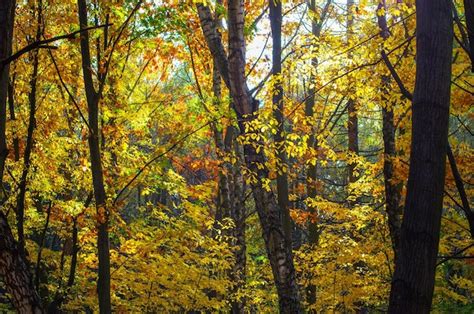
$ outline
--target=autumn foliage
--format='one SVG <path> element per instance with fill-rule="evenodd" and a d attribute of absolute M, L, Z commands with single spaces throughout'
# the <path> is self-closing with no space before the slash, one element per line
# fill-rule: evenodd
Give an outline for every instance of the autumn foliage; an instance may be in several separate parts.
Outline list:
<path fill-rule="evenodd" d="M 277 312 L 282 306 L 270 253 L 274 235 L 268 240 L 255 189 L 260 188 L 265 197 L 282 195 L 276 179 L 286 177 L 291 236 L 280 241 L 292 262 L 300 307 L 312 313 L 326 312 L 387 311 L 394 266 L 394 238 L 389 223 L 401 221 L 403 215 L 387 215 L 387 186 L 392 186 L 401 213 L 404 207 L 409 172 L 412 116 L 410 94 L 415 88 L 416 51 L 416 1 L 360 1 L 344 3 L 330 0 L 282 1 L 282 72 L 272 76 L 272 37 L 267 0 L 244 1 L 245 21 L 243 32 L 246 48 L 243 72 L 255 108 L 242 116 L 235 93 L 229 92 L 226 78 L 204 32 L 202 7 L 209 10 L 232 70 L 230 7 L 237 0 L 217 1 L 86 0 L 89 30 L 32 49 L 9 63 L 8 90 L 5 105 L 7 154 L 3 173 L 0 209 L 24 260 L 43 311 L 98 311 L 97 281 L 99 267 L 97 241 L 99 227 L 107 223 L 110 263 L 110 300 L 114 312 L 228 312 L 233 308 L 255 313 Z M 474 309 L 474 243 L 456 179 L 447 159 L 439 249 L 432 311 L 443 313 L 471 313 Z M 472 212 L 474 169 L 472 130 L 474 81 L 463 1 L 455 0 L 449 128 L 449 144 Z M 12 47 L 13 54 L 33 43 L 80 30 L 77 1 L 39 0 L 16 1 Z M 91 168 L 90 134 L 98 137 L 106 202 L 99 205 Z M 92 133 L 84 78 L 88 70 L 98 95 L 98 134 Z M 15 307 L 5 280 L 0 276 L 0 310 L 11 311 Z M 81 42 L 87 31 L 92 64 L 84 68 Z M 392 126 L 394 151 L 387 153 L 386 128 Z M 384 36 L 378 18 L 383 16 L 390 36 Z M 348 135 L 352 118 L 356 117 L 357 133 Z M 349 136 L 357 137 L 357 150 L 349 149 Z M 273 100 L 282 91 L 282 106 L 277 108 Z M 392 168 L 387 178 L 387 161 Z"/>

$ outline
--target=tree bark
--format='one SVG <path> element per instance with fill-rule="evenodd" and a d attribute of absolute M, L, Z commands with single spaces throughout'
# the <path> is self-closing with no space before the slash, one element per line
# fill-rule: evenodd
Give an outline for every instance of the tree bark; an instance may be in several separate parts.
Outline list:
<path fill-rule="evenodd" d="M 474 2 L 471 0 L 464 0 L 463 2 L 466 21 L 467 31 L 468 29 L 469 47 L 470 57 L 472 65 L 472 70 L 470 71 L 474 72 Z"/>
<path fill-rule="evenodd" d="M 358 155 L 359 151 L 358 134 L 358 118 L 357 114 L 356 103 L 354 99 L 350 98 L 347 105 L 348 117 L 348 150 L 351 155 Z M 355 7 L 355 3 L 354 0 L 347 0 L 347 8 L 348 12 L 347 19 L 347 37 L 349 44 L 352 37 L 353 37 L 353 32 L 354 16 L 353 11 Z M 349 183 L 354 183 L 357 179 L 356 171 L 355 170 L 356 164 L 352 162 L 349 165 Z M 349 81 L 349 92 L 351 95 L 354 91 L 351 83 Z M 349 58 L 352 58 L 351 54 L 349 54 Z"/>
<path fill-rule="evenodd" d="M 397 257 L 399 248 L 402 206 L 400 205 L 401 197 L 401 185 L 394 184 L 393 181 L 395 179 L 394 172 L 394 168 L 393 159 L 397 156 L 396 147 L 396 129 L 394 120 L 393 103 L 388 103 L 390 88 L 390 83 L 391 79 L 389 75 L 383 75 L 381 81 L 382 101 L 386 103 L 382 107 L 382 130 L 384 146 L 384 158 L 383 169 L 385 192 L 385 206 L 388 219 L 388 223 L 391 241 L 395 259 Z M 386 0 L 380 0 L 377 11 L 377 18 L 381 36 L 386 41 L 390 36 L 390 32 L 388 28 L 386 17 Z M 379 14 L 380 10 L 383 10 L 383 14 Z"/>
<path fill-rule="evenodd" d="M 88 109 L 89 139 L 88 137 L 92 177 L 97 214 L 98 242 L 98 256 L 99 264 L 97 288 L 100 313 L 111 313 L 110 280 L 110 254 L 109 233 L 108 229 L 109 221 L 109 214 L 106 203 L 106 195 L 105 191 L 100 147 L 99 130 L 99 93 L 95 90 L 92 75 L 92 66 L 90 52 L 88 31 L 81 34 L 80 46 L 81 44 L 82 66 Z M 80 27 L 82 29 L 87 28 L 88 22 L 86 0 L 78 0 L 78 8 Z"/>
<path fill-rule="evenodd" d="M 384 147 L 384 160 L 383 169 L 385 192 L 385 204 L 388 220 L 389 231 L 395 258 L 398 254 L 400 238 L 400 233 L 402 210 L 402 206 L 400 205 L 401 197 L 401 188 L 400 184 L 394 184 L 393 181 L 395 179 L 393 159 L 397 156 L 396 149 L 395 136 L 396 130 L 394 120 L 393 108 L 384 108 L 382 110 L 382 116 L 383 124 L 382 128 Z M 386 79 L 385 76 L 382 80 Z"/>
<path fill-rule="evenodd" d="M 15 121 L 16 119 L 14 104 L 14 78 L 9 82 L 8 89 L 8 103 L 10 115 L 10 121 Z M 20 155 L 19 140 L 17 135 L 15 131 L 13 141 L 14 156 L 14 161 L 19 161 L 20 159 Z"/>
<path fill-rule="evenodd" d="M 58 312 L 61 307 L 63 302 L 68 296 L 74 284 L 76 275 L 76 270 L 78 262 L 78 254 L 80 247 L 79 248 L 78 233 L 79 231 L 77 221 L 78 217 L 73 217 L 72 236 L 71 238 L 72 246 L 71 258 L 69 271 L 68 278 L 65 290 L 58 289 L 55 296 L 53 300 L 48 307 L 48 313 L 54 314 Z M 85 202 L 84 207 L 88 208 L 93 198 L 93 193 L 89 193 Z M 61 265 L 60 269 L 63 269 L 65 250 L 66 241 L 63 245 L 63 250 L 61 260 Z"/>
<path fill-rule="evenodd" d="M 20 180 L 19 181 L 19 192 L 16 201 L 16 214 L 18 238 L 18 246 L 22 254 L 25 254 L 24 216 L 26 191 L 27 185 L 27 179 L 29 172 L 31 161 L 31 156 L 34 144 L 34 131 L 36 127 L 36 95 L 38 78 L 39 62 L 39 50 L 35 49 L 30 54 L 32 61 L 33 69 L 29 84 L 30 90 L 28 95 L 29 109 L 29 116 L 25 149 L 23 159 L 23 168 Z M 37 23 L 35 40 L 38 41 L 41 39 L 42 31 L 42 1 L 39 0 L 36 12 L 37 14 Z"/>
<path fill-rule="evenodd" d="M 277 129 L 274 138 L 277 151 L 276 155 L 278 160 L 277 165 L 278 169 L 277 180 L 277 188 L 278 204 L 281 211 L 283 228 L 288 241 L 292 241 L 292 222 L 289 209 L 289 191 L 287 171 L 287 159 L 284 140 L 284 110 L 282 78 L 281 79 L 282 69 L 281 55 L 282 53 L 281 39 L 282 15 L 282 4 L 280 0 L 269 0 L 270 17 L 270 21 L 272 36 L 272 64 L 273 86 L 272 95 L 273 111 L 274 117 L 277 123 Z"/>
<path fill-rule="evenodd" d="M 14 306 L 18 313 L 43 313 L 40 299 L 34 287 L 32 277 L 25 262 L 24 256 L 20 252 L 17 242 L 15 241 L 6 217 L 1 211 L 0 214 L 0 275 L 4 280 L 7 292 L 11 295 L 11 299 Z"/>
<path fill-rule="evenodd" d="M 466 216 L 469 225 L 469 229 L 471 234 L 472 239 L 474 239 L 474 213 L 470 207 L 469 200 L 466 192 L 464 186 L 461 176 L 457 167 L 455 158 L 449 143 L 447 149 L 447 154 L 449 162 L 455 182 L 457 189 L 461 199 L 462 204 L 462 208 Z"/>
<path fill-rule="evenodd" d="M 6 139 L 7 100 L 9 77 L 9 65 L 7 64 L 3 66 L 0 65 L 0 201 L 3 203 L 5 188 L 3 182 L 3 177 L 6 159 L 8 152 Z M 0 61 L 10 56 L 12 52 L 13 26 L 16 4 L 14 0 L 5 0 L 0 2 Z"/>
<path fill-rule="evenodd" d="M 50 220 L 50 216 L 51 212 L 52 202 L 50 202 L 47 209 L 46 219 L 44 228 L 43 228 L 39 242 L 36 264 L 34 280 L 34 285 L 36 290 L 39 291 L 40 283 L 40 273 L 41 269 L 42 253 L 44 247 L 47 234 Z"/>
<path fill-rule="evenodd" d="M 265 165 L 265 157 L 262 151 L 257 152 L 255 148 L 250 145 L 244 145 L 244 157 L 247 168 L 257 176 L 258 180 L 251 183 L 252 190 L 256 208 L 259 216 L 268 257 L 270 262 L 279 298 L 279 308 L 282 313 L 300 313 L 299 299 L 291 248 L 291 244 L 286 239 L 283 228 L 280 210 L 273 192 L 265 189 L 262 184 L 261 179 L 268 178 L 268 170 Z M 230 92 L 233 103 L 233 107 L 237 115 L 240 133 L 246 136 L 245 123 L 255 118 L 255 114 L 258 108 L 258 101 L 253 98 L 248 88 L 245 73 L 244 4 L 242 0 L 229 0 L 228 7 L 229 53 L 227 58 L 219 33 L 213 20 L 209 7 L 197 3 L 197 7 L 202 29 L 208 46 L 219 67 L 219 71 Z"/>
<path fill-rule="evenodd" d="M 6 216 L 0 210 L 0 275 L 4 280 L 7 292 L 10 294 L 13 305 L 19 313 L 42 313 L 41 303 L 39 297 L 34 288 L 31 276 L 28 269 L 24 255 L 20 253 L 18 245 L 14 238 Z M 0 66 L 0 204 L 3 204 L 5 187 L 3 181 L 3 176 L 6 158 L 8 153 L 6 141 L 6 114 L 7 96 L 9 80 L 9 65 Z M 0 1 L 0 59 L 5 59 L 11 55 L 13 32 L 13 24 L 15 12 L 15 0 Z"/>
<path fill-rule="evenodd" d="M 308 198 L 315 198 L 318 192 L 316 187 L 317 179 L 317 160 L 314 165 L 310 164 L 307 169 L 306 188 Z M 320 232 L 316 219 L 316 209 L 311 207 L 309 210 L 311 217 L 308 228 L 308 242 L 314 246 L 318 244 Z M 314 17 L 311 22 L 312 34 L 315 38 L 320 38 L 323 23 L 329 10 L 332 0 L 328 0 L 318 20 Z M 305 103 L 305 113 L 306 117 L 312 120 L 314 117 L 315 95 L 316 89 L 313 87 L 308 90 L 308 96 Z M 316 286 L 313 284 L 309 284 L 306 290 L 306 298 L 309 305 L 316 303 Z M 318 146 L 314 126 L 308 138 L 308 147 L 312 148 L 316 151 Z M 314 84 L 316 77 L 318 62 L 317 56 L 311 59 L 312 71 L 310 78 L 310 84 Z M 309 0 L 308 5 L 309 9 L 316 15 L 316 0 Z"/>
<path fill-rule="evenodd" d="M 234 253 L 235 259 L 235 263 L 233 269 L 232 280 L 237 284 L 236 288 L 245 285 L 246 279 L 246 240 L 245 233 L 246 227 L 247 209 L 245 203 L 245 188 L 243 176 L 240 170 L 241 166 L 241 160 L 240 156 L 242 155 L 241 149 L 234 137 L 233 144 L 234 152 L 237 156 L 237 162 L 230 173 L 231 173 L 231 180 L 230 185 L 232 194 L 231 195 L 231 217 L 235 223 L 234 233 L 235 243 L 234 243 L 237 248 Z M 232 314 L 241 314 L 245 313 L 246 300 L 244 299 L 232 301 Z M 237 134 L 236 130 L 232 130 L 232 133 Z M 235 127 L 228 127 L 233 129 Z"/>
<path fill-rule="evenodd" d="M 241 154 L 236 139 L 237 131 L 233 125 L 227 126 L 225 135 L 220 132 L 214 124 L 212 127 L 217 148 L 228 156 L 234 154 L 237 158 L 237 163 L 224 162 L 219 172 L 218 193 L 217 207 L 215 221 L 216 221 L 215 228 L 219 228 L 224 218 L 231 218 L 235 224 L 229 235 L 236 240 L 230 244 L 237 247 L 234 251 L 235 262 L 230 272 L 230 278 L 234 285 L 232 292 L 235 296 L 240 286 L 245 285 L 246 277 L 246 240 L 245 236 L 246 222 L 246 210 L 243 194 L 245 190 L 242 175 L 240 171 L 240 158 Z M 217 107 L 222 104 L 221 93 L 221 78 L 217 64 L 214 59 L 213 74 L 213 85 L 214 103 Z M 231 313 L 236 314 L 245 313 L 245 299 L 231 301 Z M 215 291 L 211 291 L 211 297 L 215 297 Z"/>
<path fill-rule="evenodd" d="M 444 186 L 448 130 L 453 30 L 451 4 L 446 0 L 416 0 L 417 32 L 417 53 L 416 80 L 413 104 L 412 138 L 409 175 L 405 210 L 401 230 L 399 255 L 396 260 L 394 276 L 392 282 L 389 309 L 389 313 L 429 313 L 431 306 L 434 287 L 436 260 L 438 249 Z"/>

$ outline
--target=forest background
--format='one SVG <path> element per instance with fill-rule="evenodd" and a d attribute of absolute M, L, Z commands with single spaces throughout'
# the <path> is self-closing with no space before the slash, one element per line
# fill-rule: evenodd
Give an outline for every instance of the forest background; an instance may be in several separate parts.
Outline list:
<path fill-rule="evenodd" d="M 0 225 L 0 309 L 33 312 L 54 311 L 183 312 L 203 311 L 269 312 L 300 307 L 310 312 L 387 311 L 395 261 L 402 247 L 400 236 L 407 192 L 412 138 L 412 105 L 417 65 L 417 17 L 421 15 L 413 1 L 323 0 L 269 2 L 262 0 L 245 1 L 54 0 L 2 1 L 0 8 L 1 75 L 0 84 L 0 159 L 2 187 Z M 474 88 L 470 53 L 473 49 L 473 2 L 433 0 L 434 7 L 449 6 L 449 23 L 454 30 L 450 63 L 449 133 L 444 187 L 432 199 L 443 199 L 440 230 L 433 233 L 441 238 L 431 261 L 436 271 L 431 309 L 436 312 L 467 313 L 474 311 L 474 249 L 472 108 Z M 444 99 L 441 90 L 432 90 L 432 97 Z"/>

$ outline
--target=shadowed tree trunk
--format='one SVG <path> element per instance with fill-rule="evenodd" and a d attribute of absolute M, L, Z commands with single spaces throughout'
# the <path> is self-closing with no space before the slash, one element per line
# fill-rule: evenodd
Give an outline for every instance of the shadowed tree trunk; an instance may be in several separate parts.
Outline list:
<path fill-rule="evenodd" d="M 471 71 L 474 72 L 474 1 L 470 0 L 464 0 L 463 2 L 467 28 L 469 41 L 470 58 L 471 58 L 472 67 Z"/>
<path fill-rule="evenodd" d="M 281 40 L 282 14 L 282 5 L 281 0 L 269 0 L 270 16 L 270 21 L 272 37 L 272 57 L 273 93 L 272 99 L 274 116 L 277 123 L 277 129 L 274 138 L 277 151 L 278 164 L 277 185 L 278 204 L 280 207 L 282 218 L 282 223 L 287 241 L 291 242 L 292 236 L 292 223 L 289 211 L 289 192 L 287 170 L 287 158 L 285 150 L 284 137 L 284 105 L 283 101 L 282 70 L 281 54 L 282 54 Z"/>
<path fill-rule="evenodd" d="M 17 242 L 14 239 L 6 217 L 0 211 L 0 275 L 4 280 L 7 292 L 11 295 L 11 300 L 17 312 L 26 314 L 33 313 L 42 313 L 41 301 L 34 287 L 32 277 L 25 262 L 24 255 L 20 253 Z"/>
<path fill-rule="evenodd" d="M 15 80 L 14 78 L 10 80 L 8 88 L 8 103 L 10 115 L 10 120 L 15 122 L 16 118 L 14 104 L 14 88 Z M 14 154 L 14 158 L 15 162 L 20 160 L 20 155 L 19 140 L 15 129 L 14 133 L 13 144 Z"/>
<path fill-rule="evenodd" d="M 459 195 L 461 199 L 462 207 L 469 225 L 469 229 L 471 234 L 471 238 L 474 239 L 474 213 L 470 207 L 468 196 L 465 190 L 463 181 L 461 175 L 458 170 L 455 158 L 450 145 L 448 145 L 447 150 L 447 154 L 450 166 L 455 182 Z"/>
<path fill-rule="evenodd" d="M 99 130 L 99 105 L 100 95 L 95 89 L 92 76 L 92 67 L 89 43 L 89 35 L 87 31 L 81 34 L 81 45 L 82 65 L 88 110 L 89 138 L 88 137 L 95 203 L 97 212 L 98 236 L 98 256 L 99 264 L 97 288 L 100 313 L 111 313 L 110 284 L 110 254 L 109 233 L 108 229 L 109 221 L 109 214 L 106 203 L 106 195 L 105 191 L 100 147 Z M 88 23 L 86 0 L 78 0 L 78 6 L 79 20 L 81 29 L 87 28 Z"/>
<path fill-rule="evenodd" d="M 256 148 L 250 145 L 244 145 L 244 154 L 246 167 L 255 174 L 258 180 L 251 182 L 251 186 L 255 203 L 262 229 L 268 257 L 270 262 L 279 298 L 279 305 L 281 313 L 300 313 L 299 299 L 291 248 L 291 244 L 286 238 L 282 224 L 281 212 L 274 194 L 271 190 L 265 189 L 262 183 L 262 179 L 268 178 L 268 170 L 265 164 L 266 160 L 262 151 L 257 152 Z M 208 46 L 218 67 L 223 80 L 230 91 L 234 109 L 238 118 L 240 133 L 246 136 L 245 123 L 254 119 L 258 108 L 258 101 L 253 98 L 248 88 L 245 73 L 244 4 L 243 0 L 229 0 L 228 5 L 229 52 L 227 56 L 218 31 L 209 8 L 202 4 L 197 4 L 198 12 L 202 29 Z"/>
<path fill-rule="evenodd" d="M 314 165 L 310 164 L 307 169 L 306 188 L 308 198 L 315 198 L 318 192 L 316 187 L 317 179 L 317 160 Z M 316 209 L 311 207 L 309 210 L 312 218 L 309 222 L 308 231 L 308 240 L 311 245 L 317 245 L 320 233 L 316 219 Z M 321 34 L 322 26 L 325 20 L 331 4 L 332 0 L 326 2 L 318 21 L 314 16 L 311 23 L 312 34 L 315 38 L 319 38 Z M 305 115 L 312 121 L 315 112 L 314 108 L 315 104 L 315 88 L 311 87 L 308 92 L 308 96 L 305 103 Z M 316 303 L 316 287 L 314 284 L 310 284 L 307 289 L 306 294 L 306 298 L 309 305 Z M 311 59 L 312 71 L 310 77 L 310 84 L 314 85 L 316 77 L 318 62 L 318 58 L 314 57 Z M 312 148 L 316 151 L 317 147 L 316 132 L 314 126 L 313 129 L 310 133 L 307 146 Z M 308 4 L 309 8 L 314 14 L 316 16 L 316 0 L 311 0 Z"/>
<path fill-rule="evenodd" d="M 389 309 L 389 313 L 429 313 L 431 306 L 434 287 L 436 260 L 438 249 L 444 186 L 448 130 L 453 30 L 451 4 L 446 0 L 416 0 L 417 31 L 417 50 L 416 81 L 413 102 L 412 142 L 411 147 L 410 166 L 405 209 L 401 230 L 399 255 L 396 260 L 394 276 L 392 282 Z"/>
<path fill-rule="evenodd" d="M 348 149 L 350 154 L 354 155 L 358 155 L 359 151 L 358 134 L 358 118 L 357 114 L 356 103 L 354 99 L 350 98 L 347 105 L 348 117 Z M 354 33 L 353 29 L 354 19 L 354 14 L 355 4 L 354 0 L 347 0 L 347 40 L 349 44 Z M 351 162 L 353 163 L 349 163 L 349 183 L 353 183 L 357 180 L 357 176 L 355 172 L 356 163 Z M 349 86 L 349 97 L 353 96 L 354 92 L 353 86 Z M 351 54 L 349 54 L 349 58 L 352 58 Z"/>
<path fill-rule="evenodd" d="M 9 79 L 9 64 L 3 65 L 5 66 L 0 65 L 0 184 L 1 182 L 0 191 L 0 199 L 2 203 L 5 196 L 5 188 L 3 184 L 3 177 L 6 159 L 8 152 L 6 140 L 7 99 Z M 15 0 L 2 0 L 0 3 L 0 61 L 10 56 L 12 52 L 13 26 L 15 5 Z"/>
<path fill-rule="evenodd" d="M 25 252 L 24 217 L 26 192 L 27 184 L 27 179 L 31 163 L 31 157 L 34 145 L 34 131 L 36 127 L 36 110 L 37 106 L 36 102 L 36 98 L 39 64 L 39 50 L 35 49 L 30 53 L 33 69 L 29 83 L 30 90 L 28 96 L 29 110 L 29 114 L 26 143 L 23 159 L 23 168 L 20 180 L 19 181 L 19 192 L 16 201 L 16 211 L 18 240 L 18 246 L 23 255 Z M 41 40 L 42 32 L 42 8 L 42 1 L 40 0 L 37 5 L 37 11 L 33 7 L 33 12 L 36 12 L 37 16 L 37 21 L 35 41 Z"/>
<path fill-rule="evenodd" d="M 19 313 L 42 313 L 41 303 L 39 297 L 34 288 L 32 278 L 27 266 L 25 259 L 14 238 L 6 217 L 0 209 L 0 275 L 3 279 L 6 287 L 7 292 L 11 295 L 12 304 Z M 6 106 L 9 77 L 9 64 L 0 67 L 0 204 L 3 205 L 5 196 L 4 191 L 3 176 L 7 154 L 6 135 Z M 13 32 L 13 26 L 15 5 L 15 1 L 9 0 L 0 1 L 0 61 L 11 55 Z"/>
<path fill-rule="evenodd" d="M 381 81 L 382 100 L 384 103 L 382 106 L 382 130 L 384 146 L 384 160 L 383 169 L 385 192 L 385 205 L 388 221 L 389 231 L 395 258 L 395 260 L 398 254 L 401 222 L 402 208 L 400 204 L 401 198 L 401 184 L 394 184 L 394 167 L 393 160 L 396 156 L 396 130 L 393 109 L 394 103 L 389 103 L 390 85 L 391 77 L 388 75 L 383 75 Z M 377 13 L 377 18 L 381 36 L 386 41 L 391 35 L 387 25 L 386 14 L 386 0 L 380 0 L 378 7 L 377 12 L 383 12 L 383 14 Z"/>
<path fill-rule="evenodd" d="M 48 313 L 58 313 L 64 301 L 68 298 L 68 294 L 70 293 L 75 281 L 77 264 L 78 264 L 78 254 L 80 247 L 79 248 L 78 236 L 79 230 L 77 221 L 79 217 L 73 217 L 72 220 L 73 220 L 71 242 L 71 257 L 68 278 L 67 283 L 65 289 L 58 289 L 54 297 L 53 301 L 49 304 L 48 309 Z M 88 208 L 93 198 L 93 193 L 89 193 L 85 202 L 84 207 Z M 65 249 L 67 239 L 63 246 L 62 260 L 61 265 L 61 270 L 63 269 Z"/>
<path fill-rule="evenodd" d="M 233 269 L 232 279 L 236 284 L 235 292 L 237 292 L 238 288 L 246 284 L 246 242 L 245 233 L 246 227 L 247 209 L 245 203 L 245 183 L 241 172 L 242 164 L 242 151 L 235 138 L 235 136 L 239 132 L 232 126 L 228 127 L 228 132 L 233 133 L 234 137 L 232 142 L 232 146 L 234 153 L 237 157 L 237 161 L 230 173 L 231 179 L 230 183 L 231 197 L 231 217 L 235 224 L 234 232 L 235 244 L 237 248 L 234 253 L 235 259 L 235 263 Z M 232 314 L 245 313 L 246 299 L 242 299 L 232 302 Z"/>
<path fill-rule="evenodd" d="M 224 218 L 231 218 L 235 224 L 229 235 L 236 241 L 232 245 L 238 246 L 234 251 L 235 263 L 230 272 L 230 278 L 235 284 L 232 291 L 235 295 L 240 287 L 245 284 L 246 278 L 246 240 L 245 236 L 246 222 L 246 209 L 244 201 L 245 188 L 241 171 L 241 153 L 238 145 L 236 139 L 238 132 L 232 125 L 226 127 L 225 135 L 217 129 L 216 125 L 212 123 L 211 128 L 213 130 L 216 146 L 219 150 L 228 156 L 232 155 L 236 156 L 237 161 L 234 165 L 230 162 L 223 162 L 222 167 L 219 172 L 218 193 L 215 228 L 218 229 Z M 213 84 L 214 103 L 217 108 L 222 105 L 221 92 L 221 77 L 214 61 L 213 70 Z M 233 300 L 231 303 L 231 313 L 236 314 L 245 312 L 245 299 Z M 215 297 L 215 290 L 210 296 Z"/>

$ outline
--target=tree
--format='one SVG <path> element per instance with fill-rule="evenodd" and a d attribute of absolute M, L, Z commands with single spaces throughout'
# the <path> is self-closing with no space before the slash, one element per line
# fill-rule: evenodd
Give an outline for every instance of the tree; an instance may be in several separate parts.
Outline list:
<path fill-rule="evenodd" d="M 438 0 L 432 1 L 418 0 L 416 4 L 417 30 L 417 49 L 416 82 L 412 109 L 413 113 L 412 138 L 408 184 L 404 215 L 401 230 L 399 254 L 396 261 L 390 296 L 389 313 L 428 313 L 431 307 L 434 285 L 436 262 L 440 233 L 440 226 L 443 198 L 448 133 L 453 29 L 451 5 L 448 1 Z"/>
<path fill-rule="evenodd" d="M 256 174 L 257 179 L 250 182 L 256 206 L 263 232 L 266 247 L 279 297 L 280 312 L 299 312 L 299 299 L 294 267 L 292 258 L 291 245 L 287 240 L 283 230 L 281 212 L 273 192 L 263 186 L 262 180 L 268 178 L 268 170 L 265 165 L 265 157 L 262 151 L 257 151 L 256 147 L 249 144 L 244 144 L 244 154 L 246 166 L 252 173 Z M 245 21 L 244 2 L 240 0 L 230 0 L 228 4 L 229 52 L 227 57 L 218 31 L 213 21 L 210 8 L 202 4 L 197 4 L 198 12 L 203 32 L 209 49 L 219 68 L 220 73 L 227 87 L 229 88 L 241 135 L 246 135 L 245 125 L 254 119 L 258 110 L 258 101 L 254 99 L 248 87 L 245 72 L 245 46 L 244 27 Z"/>
<path fill-rule="evenodd" d="M 358 125 L 359 123 L 357 113 L 357 105 L 354 96 L 354 89 L 350 86 L 354 83 L 349 81 L 349 98 L 347 106 L 348 122 L 348 148 L 349 154 L 355 155 L 359 155 L 359 134 Z M 350 44 L 354 37 L 354 22 L 355 16 L 354 12 L 356 7 L 354 0 L 347 0 L 347 42 Z M 356 164 L 352 162 L 349 165 L 348 179 L 349 183 L 353 183 L 357 180 L 356 169 Z M 351 54 L 349 54 L 349 58 L 352 58 Z"/>
<path fill-rule="evenodd" d="M 99 270 L 97 286 L 97 291 L 99 298 L 99 307 L 101 313 L 111 313 L 110 280 L 110 261 L 109 224 L 109 214 L 106 203 L 107 199 L 105 190 L 102 166 L 102 158 L 100 148 L 99 111 L 99 104 L 104 83 L 106 72 L 102 72 L 101 65 L 99 63 L 99 76 L 100 78 L 99 91 L 95 90 L 92 74 L 93 73 L 89 43 L 89 34 L 86 32 L 81 35 L 81 44 L 82 66 L 85 90 L 88 108 L 89 148 L 94 192 L 95 204 L 97 212 L 98 236 L 97 242 L 99 262 Z M 87 28 L 88 22 L 87 5 L 85 0 L 78 0 L 78 5 L 79 21 L 81 29 Z M 107 48 L 108 41 L 107 37 L 103 40 Z"/>
<path fill-rule="evenodd" d="M 282 63 L 281 59 L 282 49 L 282 15 L 282 4 L 280 0 L 269 0 L 270 16 L 270 21 L 272 36 L 272 65 L 273 87 L 273 94 L 272 98 L 274 114 L 275 119 L 277 123 L 277 130 L 274 138 L 277 151 L 277 155 L 279 167 L 277 177 L 277 190 L 278 204 L 281 210 L 282 222 L 287 241 L 291 243 L 292 239 L 292 223 L 289 211 L 289 193 L 287 169 L 287 158 L 285 150 L 284 137 L 284 105 L 283 101 L 284 95 L 282 77 Z"/>
<path fill-rule="evenodd" d="M 386 209 L 391 240 L 395 258 L 396 258 L 399 248 L 402 207 L 400 203 L 401 199 L 401 185 L 395 182 L 394 161 L 397 155 L 396 148 L 396 128 L 394 118 L 394 108 L 395 104 L 389 102 L 390 96 L 390 83 L 391 79 L 389 75 L 383 75 L 381 81 L 381 91 L 383 95 L 382 99 L 384 103 L 382 105 L 382 131 L 384 146 L 384 163 L 383 167 L 385 194 Z M 386 15 L 387 6 L 385 0 L 380 0 L 377 11 L 377 18 L 381 36 L 385 42 L 390 36 Z M 385 52 L 382 52 L 382 57 L 384 56 Z"/>
<path fill-rule="evenodd" d="M 331 0 L 298 1 L 154 1 L 118 0 L 111 3 L 83 0 L 81 5 L 68 1 L 36 0 L 17 2 L 11 52 L 0 60 L 1 67 L 9 65 L 5 144 L 9 149 L 5 156 L 0 223 L 0 312 L 67 312 L 105 312 L 103 291 L 104 265 L 101 254 L 108 254 L 110 265 L 110 309 L 117 312 L 229 312 L 233 313 L 254 312 L 372 312 L 388 310 L 394 259 L 399 260 L 397 234 L 402 218 L 397 211 L 405 201 L 410 156 L 413 93 L 417 58 L 415 40 L 417 28 L 414 1 L 349 1 L 352 25 L 348 28 L 347 0 L 342 5 Z M 454 26 L 447 166 L 443 189 L 435 192 L 444 194 L 437 254 L 431 253 L 436 265 L 432 310 L 449 313 L 474 311 L 472 216 L 473 177 L 471 61 L 469 57 L 468 20 L 461 0 L 452 1 Z M 359 151 L 348 152 L 348 100 L 356 100 Z M 106 219 L 109 246 L 98 252 L 99 229 Z M 290 209 L 293 244 L 288 239 L 283 208 Z M 424 117 L 415 111 L 415 135 L 420 133 L 420 121 L 432 114 L 432 106 Z M 411 267 L 423 259 L 420 248 L 406 264 Z M 279 187 L 279 177 L 288 179 L 288 193 Z M 355 181 L 348 182 L 348 169 L 353 166 Z M 415 224 L 426 224 L 428 218 L 416 219 Z M 435 76 L 439 68 L 429 68 Z"/>
<path fill-rule="evenodd" d="M 9 64 L 0 66 L 0 147 L 0 175 L 2 202 L 5 195 L 5 188 L 3 185 L 3 178 L 5 163 L 8 153 L 6 138 L 6 124 L 7 114 L 6 107 L 9 76 Z M 0 9 L 0 61 L 11 55 L 13 34 L 13 26 L 15 5 L 15 1 L 2 1 Z"/>
<path fill-rule="evenodd" d="M 317 162 L 314 163 L 307 166 L 306 182 L 307 198 L 315 198 L 318 193 L 316 186 L 318 178 L 317 177 Z M 325 5 L 319 18 L 313 17 L 311 21 L 311 34 L 315 37 L 314 40 L 319 40 L 321 35 L 322 28 L 327 16 L 332 0 L 328 0 Z M 308 230 L 308 241 L 313 245 L 318 245 L 319 232 L 316 217 L 316 208 L 310 207 L 311 218 L 310 218 Z M 309 96 L 305 102 L 305 115 L 310 119 L 314 118 L 316 101 L 315 88 L 313 87 L 308 90 Z M 316 285 L 310 284 L 307 290 L 307 300 L 309 304 L 314 304 L 316 301 Z M 314 127 L 308 138 L 308 146 L 311 148 L 317 149 L 317 135 Z M 316 56 L 311 59 L 312 72 L 311 70 L 310 80 L 311 85 L 316 77 L 318 61 L 317 56 Z M 316 14 L 316 0 L 308 1 L 309 10 L 314 14 Z"/>
<path fill-rule="evenodd" d="M 7 292 L 11 295 L 13 304 L 19 313 L 42 313 L 42 307 L 38 294 L 34 288 L 32 278 L 28 268 L 24 253 L 24 247 L 19 245 L 13 236 L 7 218 L 2 211 L 0 214 L 0 276 L 4 279 Z M 1 65 L 0 72 L 0 187 L 2 191 L 0 192 L 2 209 L 7 197 L 3 179 L 6 158 L 8 153 L 6 141 L 6 110 L 7 94 L 9 79 L 9 65 Z M 0 61 L 11 56 L 13 32 L 13 24 L 15 13 L 15 1 L 2 1 L 0 5 Z"/>

